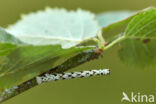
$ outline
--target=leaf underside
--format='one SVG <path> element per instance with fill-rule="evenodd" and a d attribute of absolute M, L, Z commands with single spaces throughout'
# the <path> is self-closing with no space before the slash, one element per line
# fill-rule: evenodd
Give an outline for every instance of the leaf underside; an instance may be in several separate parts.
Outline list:
<path fill-rule="evenodd" d="M 28 15 L 24 15 L 22 16 L 22 20 L 19 21 L 15 24 L 8 27 L 7 31 L 14 35 L 18 38 L 26 43 L 32 44 L 35 45 L 39 45 L 58 44 L 62 44 L 60 45 L 64 48 L 69 48 L 78 44 L 85 40 L 95 37 L 97 33 L 99 30 L 99 26 L 96 20 L 95 21 L 95 16 L 93 13 L 79 9 L 76 11 L 68 11 L 64 9 L 60 9 L 54 8 L 56 9 L 47 8 L 43 11 L 39 11 L 36 13 L 32 13 Z"/>
<path fill-rule="evenodd" d="M 124 36 L 125 40 L 121 42 L 121 46 L 122 46 L 121 50 L 119 51 L 120 55 L 122 61 L 131 66 L 144 67 L 150 66 L 151 65 L 155 65 L 156 63 L 156 10 L 155 8 L 151 8 L 137 14 L 130 22 L 124 34 Z"/>
<path fill-rule="evenodd" d="M 106 27 L 110 25 L 111 24 L 113 24 L 119 21 L 122 21 L 127 18 L 133 15 L 135 12 L 131 11 L 113 11 L 111 12 L 106 12 L 98 14 L 97 14 L 96 18 L 101 28 L 102 27 Z"/>

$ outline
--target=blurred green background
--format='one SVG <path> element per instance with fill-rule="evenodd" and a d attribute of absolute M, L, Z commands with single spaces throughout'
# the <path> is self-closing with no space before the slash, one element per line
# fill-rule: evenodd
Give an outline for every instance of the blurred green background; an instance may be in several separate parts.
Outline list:
<path fill-rule="evenodd" d="M 123 64 L 120 60 L 117 52 L 119 48 L 117 44 L 116 46 L 105 52 L 104 53 L 104 57 L 94 61 L 89 62 L 78 67 L 71 71 L 82 70 L 86 70 L 104 68 L 109 68 L 111 71 L 111 76 L 106 76 L 78 79 L 69 80 L 54 82 L 46 84 L 33 88 L 30 90 L 3 103 L 4 104 L 121 104 L 122 93 L 123 91 L 129 94 L 132 92 L 144 94 L 154 94 L 156 98 L 156 69 L 152 68 L 152 67 L 144 69 L 136 69 L 132 67 L 129 67 Z M 6 27 L 10 24 L 14 23 L 16 21 L 20 18 L 20 14 L 27 13 L 41 9 L 43 9 L 47 6 L 54 7 L 64 7 L 68 9 L 72 9 L 81 8 L 92 11 L 92 12 L 97 13 L 106 11 L 121 10 L 139 10 L 147 7 L 156 5 L 156 0 L 0 0 L 0 26 Z M 123 104 L 127 104 L 125 101 Z"/>

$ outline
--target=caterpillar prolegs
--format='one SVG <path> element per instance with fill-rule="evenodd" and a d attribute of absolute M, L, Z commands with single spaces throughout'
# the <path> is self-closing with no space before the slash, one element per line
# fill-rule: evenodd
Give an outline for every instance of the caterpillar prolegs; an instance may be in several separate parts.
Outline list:
<path fill-rule="evenodd" d="M 109 75 L 110 74 L 110 70 L 108 69 L 102 69 L 98 70 L 94 70 L 86 71 L 77 72 L 65 73 L 51 74 L 44 74 L 46 75 L 36 77 L 36 80 L 38 84 L 45 83 L 45 82 L 49 82 L 59 80 L 69 79 L 78 78 L 87 77 L 94 76 L 105 75 Z"/>

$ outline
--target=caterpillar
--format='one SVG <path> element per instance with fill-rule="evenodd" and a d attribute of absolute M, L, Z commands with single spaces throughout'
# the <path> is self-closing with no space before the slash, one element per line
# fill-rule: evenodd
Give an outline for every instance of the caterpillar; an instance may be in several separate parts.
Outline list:
<path fill-rule="evenodd" d="M 109 75 L 110 74 L 110 70 L 108 69 L 101 69 L 99 70 L 95 70 L 85 71 L 77 72 L 65 73 L 51 74 L 44 74 L 43 76 L 39 76 L 37 77 L 36 78 L 37 83 L 39 84 L 43 83 L 48 82 L 59 80 L 70 79 L 77 78 L 88 77 L 92 76 L 105 75 Z"/>
<path fill-rule="evenodd" d="M 69 79 L 78 78 L 86 77 L 95 76 L 104 75 L 108 75 L 110 74 L 110 70 L 108 69 L 101 69 L 99 70 L 94 70 L 86 71 L 76 72 L 64 73 L 52 74 L 48 74 L 48 73 L 41 76 L 36 77 L 36 81 L 38 85 L 42 84 L 42 83 L 54 81 L 59 80 Z M 9 89 L 5 89 L 5 90 L 2 94 L 2 96 L 6 94 L 12 94 L 12 92 L 13 92 L 18 89 L 19 89 L 19 86 L 14 86 L 14 87 Z"/>

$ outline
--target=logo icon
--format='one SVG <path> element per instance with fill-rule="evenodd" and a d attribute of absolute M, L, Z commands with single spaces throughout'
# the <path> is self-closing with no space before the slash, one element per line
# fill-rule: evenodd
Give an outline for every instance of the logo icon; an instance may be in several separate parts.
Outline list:
<path fill-rule="evenodd" d="M 145 102 L 148 103 L 153 103 L 154 101 L 154 95 L 150 94 L 152 95 L 149 95 L 138 93 L 131 92 L 130 96 L 127 96 L 129 95 L 124 92 L 122 92 L 123 98 L 122 96 L 121 102 L 125 102 L 124 101 L 135 103 L 135 102 L 138 103 L 138 102 L 141 103 Z"/>
<path fill-rule="evenodd" d="M 131 101 L 128 96 L 124 91 L 123 93 L 123 99 L 122 97 L 121 102 L 126 101 L 132 102 Z"/>

